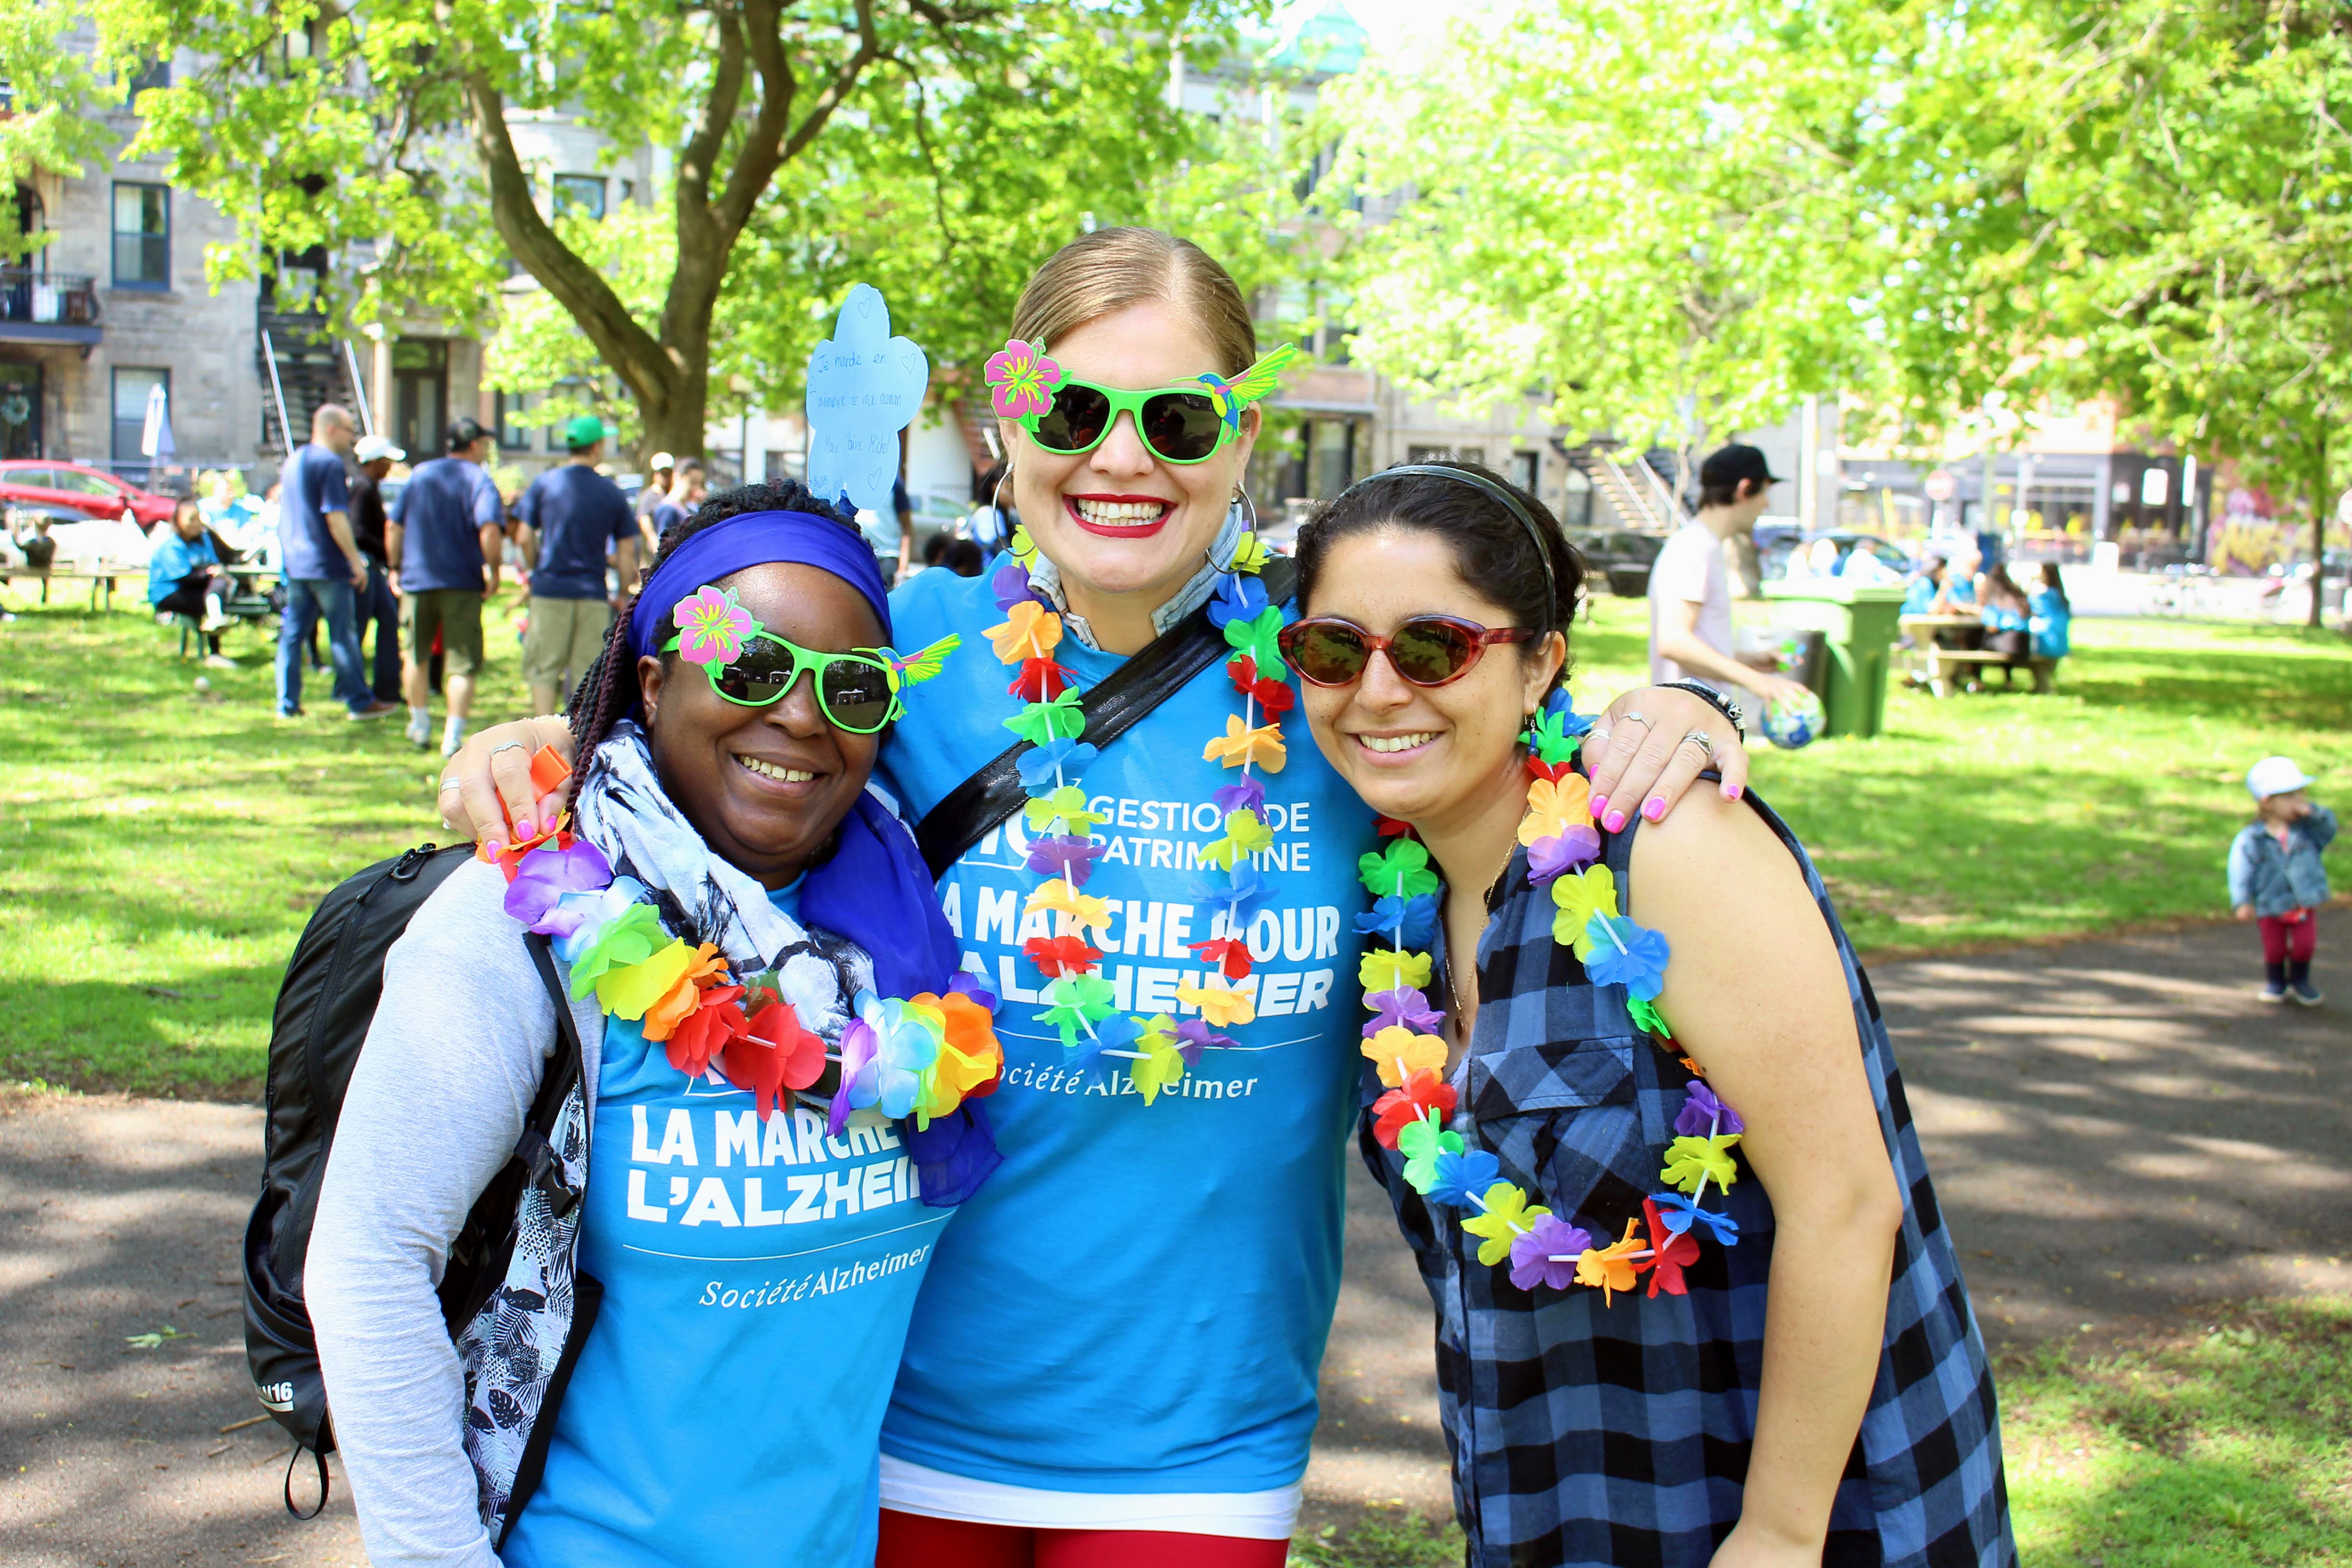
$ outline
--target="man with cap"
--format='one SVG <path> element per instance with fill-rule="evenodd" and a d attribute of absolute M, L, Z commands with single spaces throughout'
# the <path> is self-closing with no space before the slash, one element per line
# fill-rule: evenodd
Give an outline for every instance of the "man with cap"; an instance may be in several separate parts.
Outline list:
<path fill-rule="evenodd" d="M 537 713 L 552 713 L 603 648 L 613 614 L 613 600 L 605 580 L 608 553 L 623 594 L 635 587 L 637 526 L 621 489 L 595 469 L 604 451 L 604 426 L 593 416 L 582 416 L 570 420 L 563 432 L 570 460 L 539 475 L 517 503 L 530 602 L 521 656 L 524 678 Z"/>
<path fill-rule="evenodd" d="M 635 497 L 634 510 L 637 526 L 645 542 L 647 560 L 658 545 L 658 531 L 654 522 L 656 510 L 666 500 L 674 481 L 675 460 L 673 455 L 665 451 L 656 451 L 648 462 L 648 477 Z"/>
<path fill-rule="evenodd" d="M 446 456 L 418 465 L 391 510 L 388 530 L 389 552 L 398 564 L 394 586 L 401 595 L 403 637 L 407 649 L 403 679 L 410 711 L 407 738 L 421 750 L 430 742 L 428 664 L 436 635 L 442 645 L 448 710 L 442 753 L 453 754 L 463 741 L 477 677 L 485 658 L 481 619 L 483 598 L 497 588 L 503 544 L 503 506 L 494 483 L 480 463 L 489 438 L 477 419 L 460 416 L 446 428 Z"/>
<path fill-rule="evenodd" d="M 1653 682 L 1696 681 L 1753 708 L 1754 700 L 1792 699 L 1805 689 L 1800 682 L 1743 665 L 1734 658 L 1729 584 L 1723 549 L 1726 541 L 1750 534 L 1775 482 L 1763 453 L 1752 446 L 1731 443 L 1706 458 L 1700 471 L 1700 504 L 1696 516 L 1666 542 L 1653 564 L 1649 581 L 1650 665 Z"/>
<path fill-rule="evenodd" d="M 369 563 L 367 585 L 359 594 L 356 631 L 364 644 L 371 624 L 375 628 L 372 687 L 378 702 L 394 704 L 402 695 L 402 660 L 398 637 L 399 602 L 391 586 L 386 538 L 387 515 L 380 487 L 394 465 L 405 459 L 404 451 L 380 435 L 361 437 L 353 450 L 358 471 L 348 485 L 354 539 Z"/>

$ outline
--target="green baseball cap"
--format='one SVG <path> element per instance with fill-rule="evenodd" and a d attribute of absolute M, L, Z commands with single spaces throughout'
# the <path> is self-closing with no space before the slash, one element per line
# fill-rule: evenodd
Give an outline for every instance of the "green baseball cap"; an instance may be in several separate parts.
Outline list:
<path fill-rule="evenodd" d="M 583 450 L 605 439 L 605 431 L 604 422 L 596 416 L 583 415 L 570 419 L 564 427 L 563 438 L 566 446 L 575 451 Z"/>

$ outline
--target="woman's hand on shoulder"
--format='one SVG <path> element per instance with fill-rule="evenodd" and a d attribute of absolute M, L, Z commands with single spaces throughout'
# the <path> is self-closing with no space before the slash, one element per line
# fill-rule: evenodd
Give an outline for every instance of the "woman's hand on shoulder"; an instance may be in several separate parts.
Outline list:
<path fill-rule="evenodd" d="M 1582 755 L 1591 782 L 1596 816 L 1609 831 L 1618 831 L 1636 811 L 1652 822 L 1663 820 L 1680 802 L 1702 771 L 1713 765 L 1722 775 L 1718 792 L 1725 801 L 1738 801 L 1748 781 L 1748 757 L 1738 729 L 1717 708 L 1685 689 L 1652 686 L 1618 696 L 1586 735 Z M 1701 732 L 1707 738 L 1705 746 L 1690 736 Z"/>
<path fill-rule="evenodd" d="M 567 778 L 550 795 L 539 796 L 531 780 L 530 760 L 542 746 L 551 746 L 566 762 L 576 765 L 575 746 L 566 721 L 558 717 L 540 717 L 494 725 L 469 738 L 444 767 L 438 805 L 445 825 L 479 843 L 495 842 L 501 846 L 532 837 L 567 805 L 574 780 Z"/>

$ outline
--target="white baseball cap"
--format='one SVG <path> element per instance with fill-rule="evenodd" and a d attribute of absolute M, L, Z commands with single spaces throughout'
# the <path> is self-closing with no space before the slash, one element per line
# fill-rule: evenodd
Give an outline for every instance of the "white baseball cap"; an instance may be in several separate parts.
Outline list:
<path fill-rule="evenodd" d="M 2271 756 L 2259 761 L 2249 772 L 2245 782 L 2250 793 L 2258 800 L 2304 788 L 2313 783 L 2292 760 L 2284 756 Z"/>
<path fill-rule="evenodd" d="M 675 468 L 675 461 L 673 456 L 667 452 L 655 452 L 649 461 L 649 471 L 655 471 Z"/>
<path fill-rule="evenodd" d="M 395 462 L 404 460 L 405 451 L 382 436 L 371 435 L 362 437 L 356 445 L 354 451 L 355 459 L 362 464 L 386 458 Z"/>

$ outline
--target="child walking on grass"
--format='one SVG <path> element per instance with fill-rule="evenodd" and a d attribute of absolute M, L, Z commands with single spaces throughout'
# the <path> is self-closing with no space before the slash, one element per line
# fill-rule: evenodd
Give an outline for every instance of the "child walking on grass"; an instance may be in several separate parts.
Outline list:
<path fill-rule="evenodd" d="M 2317 908 L 2330 897 L 2322 855 L 2338 830 L 2333 812 L 2310 801 L 2305 792 L 2311 782 L 2289 757 L 2273 756 L 2257 763 L 2249 773 L 2246 784 L 2257 802 L 2258 819 L 2240 831 L 2228 858 L 2230 896 L 2237 920 L 2258 921 L 2268 973 L 2263 1000 L 2279 1004 L 2290 997 L 2305 1006 L 2318 1006 L 2324 999 L 2309 976 L 2315 942 Z"/>

